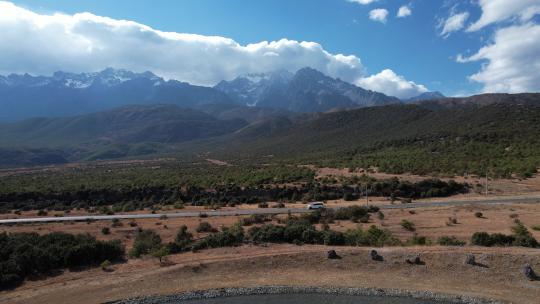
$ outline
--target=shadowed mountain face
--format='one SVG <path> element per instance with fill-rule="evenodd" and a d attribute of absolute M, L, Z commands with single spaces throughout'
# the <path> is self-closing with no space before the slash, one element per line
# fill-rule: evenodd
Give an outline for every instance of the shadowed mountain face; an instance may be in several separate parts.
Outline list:
<path fill-rule="evenodd" d="M 396 103 L 400 103 L 399 99 L 376 92 L 366 90 L 343 81 L 329 77 L 316 70 L 309 68 L 302 68 L 294 74 L 284 71 L 277 71 L 272 73 L 249 75 L 237 78 L 231 81 L 223 81 L 213 87 L 225 93 L 234 101 L 244 104 L 283 109 L 294 112 L 322 112 L 338 108 L 350 108 L 382 105 Z"/>
<path fill-rule="evenodd" d="M 0 76 L 0 107 L 2 111 L 0 115 L 0 121 L 14 121 L 34 117 L 59 117 L 76 115 L 95 112 L 130 104 L 172 104 L 184 107 L 191 107 L 202 104 L 209 103 L 231 102 L 225 94 L 211 88 L 191 85 L 187 83 L 172 80 L 166 81 L 150 72 L 138 73 L 122 70 L 115 70 L 110 68 L 97 73 L 85 73 L 79 74 L 56 72 L 52 77 L 24 75 L 18 75 Z"/>
<path fill-rule="evenodd" d="M 133 144 L 146 142 L 165 143 L 175 143 L 227 134 L 246 126 L 247 122 L 239 118 L 222 120 L 197 110 L 181 108 L 173 105 L 154 105 L 152 106 L 128 106 L 108 111 L 72 117 L 58 118 L 37 118 L 9 124 L 0 125 L 0 147 L 29 146 L 67 146 L 71 147 L 83 144 L 105 144 L 112 143 Z"/>

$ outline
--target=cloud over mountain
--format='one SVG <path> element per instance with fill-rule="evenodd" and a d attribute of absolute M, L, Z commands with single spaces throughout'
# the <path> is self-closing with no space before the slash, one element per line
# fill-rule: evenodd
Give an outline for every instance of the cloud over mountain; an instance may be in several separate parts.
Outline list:
<path fill-rule="evenodd" d="M 318 70 L 330 76 L 354 83 L 367 76 L 360 58 L 354 55 L 335 54 L 325 50 L 320 43 L 283 39 L 276 41 L 264 41 L 243 45 L 232 39 L 224 37 L 160 31 L 143 24 L 132 21 L 114 19 L 85 12 L 71 15 L 60 13 L 40 14 L 5 1 L 0 1 L 0 26 L 3 32 L 0 36 L 0 54 L 4 57 L 0 61 L 0 74 L 19 73 L 27 73 L 49 75 L 56 71 L 84 72 L 99 71 L 107 67 L 128 69 L 136 72 L 151 71 L 161 76 L 200 85 L 213 85 L 224 79 L 229 80 L 241 75 L 283 69 L 293 72 L 307 66 Z"/>
<path fill-rule="evenodd" d="M 150 70 L 164 76 L 187 81 L 197 84 L 211 85 L 223 79 L 229 79 L 241 74 L 266 71 L 281 68 L 296 70 L 306 66 L 310 66 L 330 75 L 351 81 L 363 75 L 364 69 L 359 58 L 352 55 L 332 54 L 328 52 L 318 43 L 284 39 L 277 41 L 264 41 L 252 44 L 242 45 L 229 38 L 170 32 L 163 32 L 133 21 L 119 20 L 94 15 L 90 13 L 41 15 L 7 2 L 0 2 L 0 26 L 3 30 L 0 40 L 0 52 L 3 56 L 0 66 L 0 73 L 25 72 L 48 74 L 58 70 L 65 70 L 77 72 L 96 71 L 110 66 L 138 71 Z"/>
<path fill-rule="evenodd" d="M 378 74 L 363 78 L 358 80 L 356 84 L 364 88 L 375 91 L 382 92 L 388 95 L 404 99 L 416 96 L 428 91 L 426 87 L 407 80 L 402 76 L 389 69 L 385 69 Z"/>

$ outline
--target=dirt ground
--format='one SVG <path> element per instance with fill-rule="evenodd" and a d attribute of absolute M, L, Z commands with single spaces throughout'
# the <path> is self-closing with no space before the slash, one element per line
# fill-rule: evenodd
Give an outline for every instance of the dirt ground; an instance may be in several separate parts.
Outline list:
<path fill-rule="evenodd" d="M 540 281 L 528 281 L 521 272 L 523 265 L 528 263 L 540 270 L 540 257 L 538 250 L 521 248 L 488 248 L 468 247 L 458 248 L 424 247 L 382 248 L 376 250 L 385 258 L 381 263 L 369 260 L 369 248 L 335 247 L 341 259 L 328 261 L 325 254 L 329 247 L 316 246 L 272 245 L 268 247 L 258 246 L 248 246 L 207 250 L 196 254 L 188 253 L 170 256 L 167 266 L 162 266 L 154 259 L 144 259 L 130 260 L 126 263 L 113 265 L 114 271 L 106 273 L 100 269 L 67 272 L 48 279 L 29 281 L 15 290 L 0 292 L 0 303 L 54 303 L 96 303 L 131 297 L 154 294 L 168 294 L 190 290 L 200 290 L 225 287 L 244 287 L 269 285 L 362 287 L 393 288 L 412 290 L 429 290 L 435 292 L 485 297 L 517 303 L 536 303 L 540 295 Z M 409 265 L 404 260 L 420 253 L 425 265 Z M 465 265 L 464 260 L 467 253 L 474 253 L 480 266 Z"/>

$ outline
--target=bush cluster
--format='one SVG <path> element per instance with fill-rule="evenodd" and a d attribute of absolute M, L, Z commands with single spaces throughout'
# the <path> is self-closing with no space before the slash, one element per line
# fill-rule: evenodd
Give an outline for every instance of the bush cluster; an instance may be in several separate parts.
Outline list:
<path fill-rule="evenodd" d="M 528 230 L 522 223 L 518 221 L 515 226 L 512 227 L 512 234 L 508 235 L 497 233 L 490 234 L 486 232 L 477 232 L 472 235 L 471 239 L 471 243 L 474 245 L 491 247 L 492 246 L 519 246 L 536 248 L 539 247 L 539 244 L 535 238 L 531 234 Z"/>
<path fill-rule="evenodd" d="M 48 273 L 54 270 L 94 265 L 98 265 L 106 260 L 115 261 L 122 259 L 126 250 L 119 240 L 109 241 L 99 241 L 89 235 L 80 234 L 76 235 L 58 232 L 42 235 L 35 233 L 0 233 L 0 288 L 14 286 L 22 282 L 28 276 Z"/>

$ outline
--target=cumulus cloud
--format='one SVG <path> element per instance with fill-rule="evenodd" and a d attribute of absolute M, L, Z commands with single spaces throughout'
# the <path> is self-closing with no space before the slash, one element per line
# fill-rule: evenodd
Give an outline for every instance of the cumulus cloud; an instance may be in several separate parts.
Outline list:
<path fill-rule="evenodd" d="M 374 9 L 369 12 L 369 17 L 371 20 L 383 23 L 386 23 L 388 14 L 388 10 L 384 9 Z"/>
<path fill-rule="evenodd" d="M 467 20 L 469 16 L 469 12 L 463 12 L 461 13 L 451 14 L 441 25 L 442 29 L 440 35 L 446 38 L 453 32 L 458 31 L 464 28 L 466 20 Z"/>
<path fill-rule="evenodd" d="M 404 5 L 399 8 L 397 15 L 397 17 L 403 18 L 411 15 L 413 13 L 408 5 Z"/>
<path fill-rule="evenodd" d="M 429 90 L 424 86 L 407 80 L 402 76 L 389 69 L 386 69 L 377 74 L 357 80 L 356 84 L 364 88 L 380 92 L 403 99 L 414 97 Z"/>
<path fill-rule="evenodd" d="M 478 0 L 482 10 L 482 14 L 479 20 L 475 22 L 468 27 L 467 31 L 477 31 L 488 25 L 517 17 L 520 21 L 525 22 L 533 18 L 536 14 L 540 14 L 540 2 L 537 0 Z"/>
<path fill-rule="evenodd" d="M 485 92 L 507 92 L 511 93 L 528 92 L 540 92 L 540 25 L 532 23 L 521 24 L 500 29 L 495 32 L 493 42 L 488 45 L 483 47 L 475 54 L 469 57 L 457 56 L 457 62 L 487 61 L 479 72 L 470 76 L 470 79 L 483 84 Z"/>
<path fill-rule="evenodd" d="M 292 71 L 307 66 L 317 69 L 326 74 L 352 82 L 365 74 L 360 58 L 352 55 L 334 54 L 327 52 L 319 43 L 284 39 L 277 41 L 264 41 L 246 45 L 242 45 L 229 38 L 159 31 L 143 24 L 125 20 L 118 20 L 87 13 L 80 13 L 72 15 L 57 13 L 50 15 L 39 14 L 7 2 L 0 2 L 0 27 L 2 31 L 0 38 L 0 73 L 5 74 L 13 72 L 20 73 L 49 74 L 58 70 L 77 72 L 84 72 L 100 70 L 106 67 L 124 68 L 136 71 L 150 70 L 165 77 L 177 79 L 203 85 L 212 85 L 223 79 L 230 79 L 242 74 L 262 72 L 283 68 Z"/>
<path fill-rule="evenodd" d="M 377 1 L 379 0 L 347 0 L 350 2 L 359 3 L 357 4 L 366 5 Z"/>
<path fill-rule="evenodd" d="M 266 72 L 278 69 L 285 69 L 293 72 L 306 66 L 311 67 L 333 77 L 338 77 L 348 82 L 355 83 L 367 75 L 359 57 L 353 55 L 333 54 L 327 51 L 319 43 L 283 39 L 276 41 L 264 41 L 243 46 L 230 38 L 160 31 L 136 22 L 99 16 L 89 13 L 82 13 L 71 15 L 57 13 L 50 15 L 39 14 L 7 2 L 0 1 L 0 53 L 3 57 L 0 61 L 0 74 L 25 73 L 48 75 L 59 70 L 74 72 L 85 72 L 98 71 L 108 67 L 127 69 L 138 72 L 149 70 L 161 76 L 201 85 L 212 85 L 224 79 L 232 79 L 240 75 Z M 392 89 L 379 85 L 380 91 L 394 95 L 402 96 L 396 85 L 389 81 L 387 83 Z"/>

